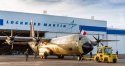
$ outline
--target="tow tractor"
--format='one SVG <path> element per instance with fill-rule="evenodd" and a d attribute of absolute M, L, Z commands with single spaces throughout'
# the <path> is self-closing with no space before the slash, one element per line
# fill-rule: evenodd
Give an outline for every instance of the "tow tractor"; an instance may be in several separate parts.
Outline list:
<path fill-rule="evenodd" d="M 117 55 L 116 54 L 112 54 L 112 50 L 113 52 L 112 47 L 106 46 L 98 46 L 97 49 L 97 53 L 94 57 L 94 60 L 98 62 L 103 62 L 112 63 L 116 63 L 118 59 Z"/>

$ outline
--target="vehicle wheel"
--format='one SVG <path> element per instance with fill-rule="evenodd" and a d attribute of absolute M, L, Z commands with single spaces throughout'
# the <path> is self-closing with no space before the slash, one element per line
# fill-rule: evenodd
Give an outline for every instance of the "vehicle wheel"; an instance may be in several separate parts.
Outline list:
<path fill-rule="evenodd" d="M 108 58 L 104 58 L 104 62 L 108 63 Z"/>
<path fill-rule="evenodd" d="M 99 59 L 99 57 L 96 57 L 96 61 L 99 62 L 100 62 Z"/>
<path fill-rule="evenodd" d="M 117 61 L 117 59 L 113 59 L 113 63 L 116 63 Z"/>

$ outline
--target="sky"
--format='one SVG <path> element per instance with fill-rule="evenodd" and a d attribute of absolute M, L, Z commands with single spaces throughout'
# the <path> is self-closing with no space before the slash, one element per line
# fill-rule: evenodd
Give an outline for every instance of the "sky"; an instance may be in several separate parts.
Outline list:
<path fill-rule="evenodd" d="M 47 12 L 47 14 L 54 15 L 64 16 L 80 18 L 91 19 L 91 16 L 94 16 L 94 19 L 97 20 L 103 20 L 107 21 L 107 26 L 111 28 L 114 28 L 125 29 L 125 0 L 0 0 L 0 10 L 11 11 L 21 12 L 34 13 L 43 14 L 43 11 L 46 10 Z"/>

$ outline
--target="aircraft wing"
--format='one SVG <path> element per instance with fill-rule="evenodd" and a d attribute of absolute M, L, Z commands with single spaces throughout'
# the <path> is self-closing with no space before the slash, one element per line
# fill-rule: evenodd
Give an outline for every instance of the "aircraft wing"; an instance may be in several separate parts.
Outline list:
<path fill-rule="evenodd" d="M 99 40 L 102 42 L 107 42 L 116 41 L 120 41 L 118 40 Z"/>
<path fill-rule="evenodd" d="M 0 36 L 0 40 L 5 40 L 7 37 L 8 36 Z"/>
<path fill-rule="evenodd" d="M 116 41 L 120 41 L 118 40 L 112 40 L 100 39 L 100 42 L 109 42 Z M 90 41 L 95 42 L 97 40 L 92 40 Z"/>
<path fill-rule="evenodd" d="M 32 37 L 22 37 L 16 36 L 15 35 L 13 44 L 27 44 L 28 42 L 33 40 L 35 38 Z M 51 39 L 44 38 L 40 38 L 39 36 L 39 39 L 43 42 L 50 42 Z M 0 40 L 6 40 L 8 36 L 0 36 Z M 34 37 L 36 38 L 38 37 Z"/>
<path fill-rule="evenodd" d="M 14 41 L 29 41 L 33 39 L 32 37 L 14 37 Z M 6 40 L 8 36 L 0 36 L 0 40 Z"/>

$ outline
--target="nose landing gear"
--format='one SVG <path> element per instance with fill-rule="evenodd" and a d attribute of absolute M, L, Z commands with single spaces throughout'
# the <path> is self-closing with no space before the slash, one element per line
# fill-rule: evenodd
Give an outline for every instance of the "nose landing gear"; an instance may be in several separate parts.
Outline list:
<path fill-rule="evenodd" d="M 79 61 L 84 60 L 84 56 L 82 55 L 81 55 L 77 57 L 78 62 Z"/>

